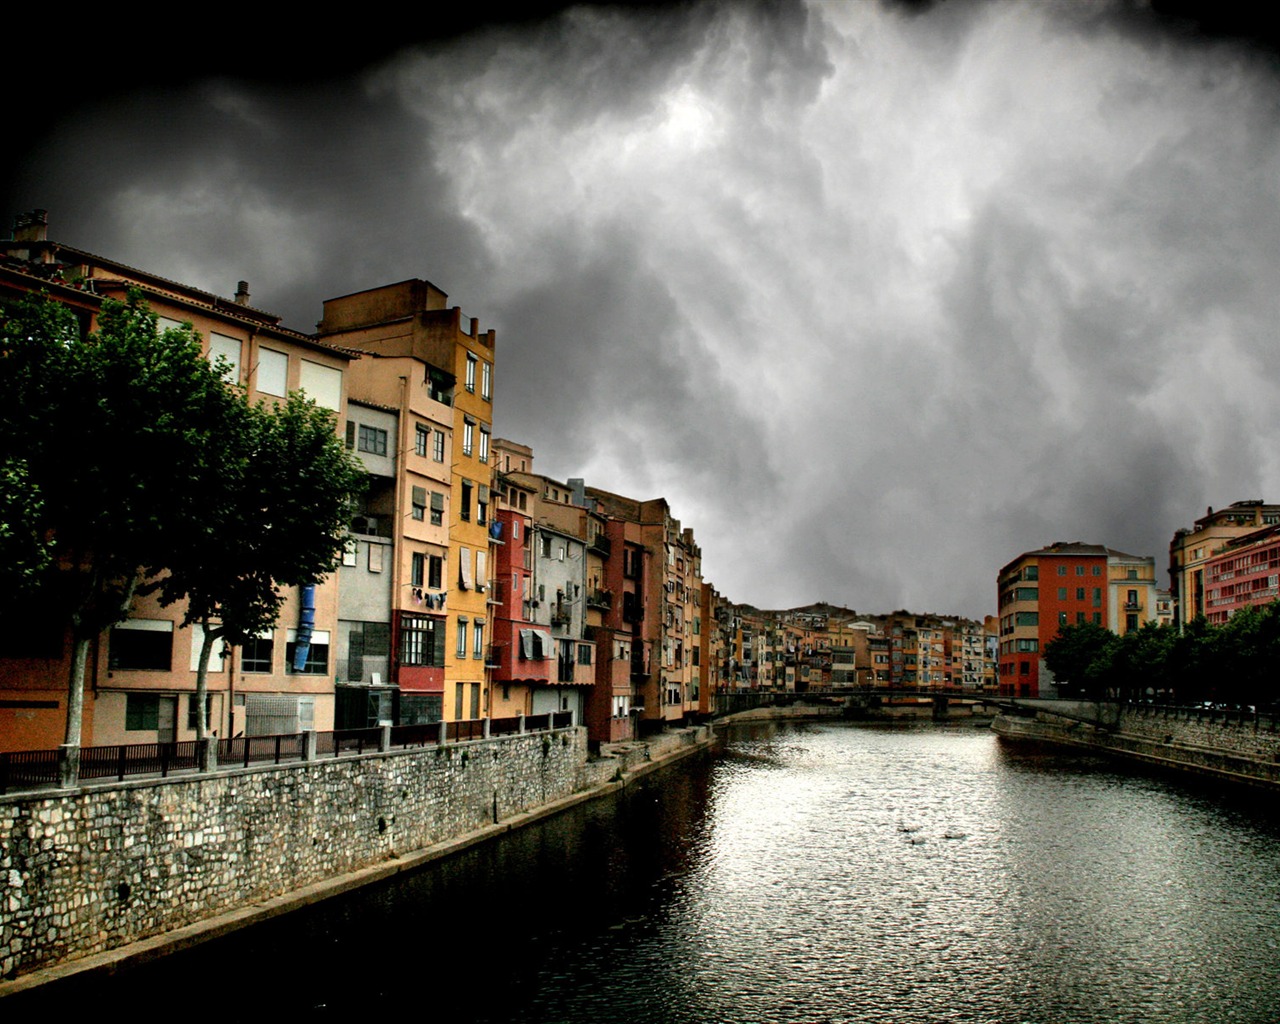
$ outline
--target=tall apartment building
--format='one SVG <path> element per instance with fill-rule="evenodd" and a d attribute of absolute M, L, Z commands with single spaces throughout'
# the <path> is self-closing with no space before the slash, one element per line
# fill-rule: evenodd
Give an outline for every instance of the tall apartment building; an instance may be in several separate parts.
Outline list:
<path fill-rule="evenodd" d="M 1180 627 L 1198 616 L 1209 614 L 1206 599 L 1206 564 L 1231 541 L 1268 526 L 1280 525 L 1280 505 L 1267 504 L 1261 500 L 1243 500 L 1216 511 L 1210 506 L 1205 515 L 1196 520 L 1191 529 L 1182 528 L 1176 531 L 1170 545 L 1169 569 L 1174 609 L 1174 621 Z"/>
<path fill-rule="evenodd" d="M 421 616 L 402 606 L 392 645 L 420 659 L 418 642 L 436 644 L 440 619 L 445 622 L 443 672 L 437 684 L 438 665 L 412 665 L 423 687 L 422 696 L 438 699 L 445 720 L 476 719 L 489 713 L 488 657 L 490 646 L 489 568 L 497 538 L 491 535 L 491 437 L 496 332 L 480 332 L 477 319 L 464 317 L 459 307 L 449 307 L 447 294 L 425 280 L 409 280 L 324 301 L 318 339 L 375 356 L 379 370 L 361 384 L 363 400 L 402 410 L 408 401 L 425 414 L 435 409 L 452 430 L 452 445 L 449 451 L 450 488 L 440 524 L 447 524 L 448 548 L 443 608 L 422 609 Z M 407 409 L 400 430 L 417 444 L 417 425 L 434 432 L 435 419 Z M 425 525 L 421 536 L 414 534 L 404 554 L 428 554 L 441 538 Z M 427 483 L 410 485 L 408 509 L 415 514 L 413 487 L 429 490 Z M 433 446 L 418 467 L 426 468 L 435 455 Z M 402 601 L 407 599 L 402 586 L 397 592 Z"/>
<path fill-rule="evenodd" d="M 1223 625 L 1241 608 L 1268 604 L 1280 598 L 1280 525 L 1271 525 L 1245 535 L 1228 540 L 1223 548 L 1203 565 L 1204 580 L 1203 588 L 1206 619 L 1214 625 Z"/>
<path fill-rule="evenodd" d="M 1129 555 L 1098 545 L 1058 542 L 1036 551 L 1024 553 L 1002 568 L 998 577 L 999 633 L 998 689 L 1002 695 L 1032 697 L 1047 695 L 1051 681 L 1043 662 L 1043 650 L 1063 626 L 1091 622 L 1123 634 L 1156 616 L 1154 557 Z"/>
<path fill-rule="evenodd" d="M 655 729 L 697 714 L 702 702 L 700 667 L 694 660 L 700 659 L 701 605 L 701 552 L 690 528 L 682 528 L 663 498 L 640 501 L 588 486 L 584 492 L 607 518 L 639 526 L 638 541 L 649 553 L 643 564 L 642 608 L 643 638 L 649 642 L 657 665 L 643 682 L 639 693 L 643 703 L 642 720 L 646 728 Z"/>
<path fill-rule="evenodd" d="M 210 359 L 225 358 L 230 380 L 245 387 L 251 401 L 274 401 L 300 390 L 345 421 L 350 352 L 282 326 L 279 317 L 250 306 L 247 284 L 241 281 L 234 298 L 225 298 L 49 239 L 44 210 L 18 218 L 12 240 L 0 243 L 0 297 L 13 298 L 42 293 L 73 311 L 86 332 L 93 329 L 103 298 L 123 299 L 136 288 L 166 328 L 189 322 L 196 330 Z M 198 626 L 181 628 L 182 609 L 140 597 L 135 600 L 128 619 L 97 638 L 86 670 L 82 739 L 84 746 L 194 739 L 194 685 L 202 634 Z M 292 667 L 303 605 L 312 599 L 295 589 L 287 593 L 278 624 L 242 649 L 216 650 L 209 667 L 210 727 L 219 737 L 333 728 L 335 675 L 332 647 L 337 621 L 337 579 L 334 575 L 314 589 L 315 625 L 302 670 Z M 0 745 L 8 749 L 52 748 L 63 742 L 70 642 L 60 623 L 9 623 L 0 656 Z"/>

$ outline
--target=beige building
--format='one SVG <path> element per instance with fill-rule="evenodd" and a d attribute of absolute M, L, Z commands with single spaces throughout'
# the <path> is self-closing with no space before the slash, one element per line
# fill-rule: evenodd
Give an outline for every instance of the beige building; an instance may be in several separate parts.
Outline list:
<path fill-rule="evenodd" d="M 250 400 L 277 401 L 301 390 L 343 422 L 346 415 L 346 374 L 352 355 L 327 343 L 281 326 L 279 317 L 251 306 L 246 282 L 240 282 L 234 298 L 221 297 L 48 239 L 46 215 L 38 211 L 20 219 L 12 240 L 0 244 L 6 258 L 0 270 L 0 294 L 15 297 L 40 291 L 73 310 L 87 330 L 93 327 L 102 298 L 125 299 L 128 289 L 137 289 L 160 320 L 161 329 L 191 323 L 210 358 L 226 360 L 228 381 L 245 386 Z M 181 628 L 182 608 L 162 608 L 152 598 L 137 598 L 128 619 L 102 635 L 93 646 L 86 675 L 82 738 L 83 746 L 193 739 L 195 735 L 195 678 L 202 633 L 198 626 Z M 314 590 L 315 628 L 302 670 L 292 665 L 304 596 L 295 588 L 287 592 L 278 623 L 243 649 L 217 649 L 209 667 L 210 727 L 220 737 L 332 729 L 334 714 L 334 661 L 332 649 L 337 619 L 337 581 L 334 575 Z M 40 629 L 14 628 L 4 656 L 0 656 L 0 749 L 49 749 L 63 742 L 70 647 L 67 637 L 44 622 Z"/>

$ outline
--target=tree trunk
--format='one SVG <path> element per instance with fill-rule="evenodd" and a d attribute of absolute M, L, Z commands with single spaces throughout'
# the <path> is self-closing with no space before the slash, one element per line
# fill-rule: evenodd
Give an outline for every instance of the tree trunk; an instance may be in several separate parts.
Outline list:
<path fill-rule="evenodd" d="M 78 783 L 83 711 L 84 681 L 91 637 L 81 635 L 78 615 L 73 630 L 72 658 L 69 673 L 66 724 L 64 740 L 60 754 L 60 783 L 64 788 L 75 787 Z"/>
<path fill-rule="evenodd" d="M 216 769 L 216 743 L 210 740 L 208 724 L 207 673 L 213 645 L 221 640 L 221 629 L 215 630 L 206 619 L 201 623 L 203 636 L 196 677 L 196 734 L 201 761 L 201 770 L 210 771 Z"/>

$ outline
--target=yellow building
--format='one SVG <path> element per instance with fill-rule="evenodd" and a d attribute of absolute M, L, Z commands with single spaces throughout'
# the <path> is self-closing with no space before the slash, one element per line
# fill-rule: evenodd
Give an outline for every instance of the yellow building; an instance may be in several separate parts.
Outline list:
<path fill-rule="evenodd" d="M 490 537 L 492 472 L 491 445 L 495 331 L 480 332 L 477 319 L 464 317 L 459 307 L 448 307 L 448 295 L 424 280 L 410 280 L 325 301 L 318 336 L 335 344 L 386 357 L 412 357 L 425 374 L 434 374 L 440 391 L 452 398 L 451 492 L 448 507 L 449 548 L 443 707 L 445 720 L 476 719 L 488 715 L 489 576 L 494 538 Z"/>
<path fill-rule="evenodd" d="M 1280 505 L 1267 504 L 1260 500 L 1237 501 L 1216 511 L 1211 506 L 1204 517 L 1197 519 L 1191 529 L 1179 528 L 1170 544 L 1170 571 L 1174 621 L 1180 626 L 1205 613 L 1205 565 L 1212 557 L 1223 549 L 1228 541 L 1270 525 L 1280 524 Z"/>

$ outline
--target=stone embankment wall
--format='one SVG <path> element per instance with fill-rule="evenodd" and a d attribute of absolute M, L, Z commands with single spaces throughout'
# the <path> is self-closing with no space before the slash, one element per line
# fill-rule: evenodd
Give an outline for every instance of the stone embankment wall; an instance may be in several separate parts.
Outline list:
<path fill-rule="evenodd" d="M 1003 737 L 1089 748 L 1101 752 L 1128 757 L 1157 765 L 1271 787 L 1280 787 L 1280 736 L 1271 719 L 1257 720 L 1249 716 L 1218 716 L 1140 707 L 1112 708 L 1115 725 L 1099 726 L 1054 716 L 1051 712 L 1039 711 L 1034 719 L 1000 716 L 992 726 Z"/>
<path fill-rule="evenodd" d="M 585 729 L 572 729 L 435 747 L 164 780 L 133 781 L 115 786 L 0 797 L 0 978 L 126 944 L 419 850 L 568 796 L 589 785 Z"/>

